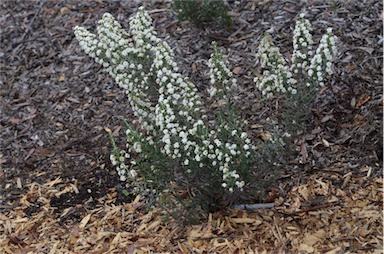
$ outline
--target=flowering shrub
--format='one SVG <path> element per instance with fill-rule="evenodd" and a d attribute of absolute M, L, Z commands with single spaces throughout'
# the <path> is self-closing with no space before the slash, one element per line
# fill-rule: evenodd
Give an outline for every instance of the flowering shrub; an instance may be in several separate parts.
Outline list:
<path fill-rule="evenodd" d="M 292 127 L 292 123 L 298 128 L 308 116 L 302 109 L 308 107 L 315 97 L 318 87 L 324 86 L 326 80 L 332 73 L 332 62 L 337 52 L 336 45 L 336 37 L 332 32 L 331 28 L 327 28 L 327 33 L 322 36 L 321 41 L 315 53 L 313 50 L 313 41 L 311 33 L 312 29 L 309 21 L 301 14 L 295 25 L 293 40 L 293 50 L 290 68 L 277 47 L 273 44 L 271 36 L 267 33 L 261 40 L 258 50 L 257 56 L 261 66 L 264 70 L 262 77 L 256 77 L 254 80 L 258 89 L 268 98 L 277 95 L 287 93 L 291 95 L 282 99 L 287 109 L 285 116 L 286 124 Z"/>
<path fill-rule="evenodd" d="M 211 69 L 211 95 L 219 100 L 225 100 L 221 107 L 216 108 L 217 119 L 213 125 L 208 124 L 208 119 L 195 86 L 180 74 L 171 49 L 166 42 L 156 36 L 150 17 L 141 7 L 136 16 L 130 19 L 130 33 L 126 32 L 110 14 L 106 13 L 98 23 L 97 36 L 78 26 L 74 28 L 74 33 L 84 51 L 102 65 L 124 91 L 137 119 L 135 124 L 127 124 L 126 136 L 127 144 L 125 149 L 119 149 L 112 138 L 114 148 L 110 157 L 118 172 L 120 180 L 135 184 L 137 192 L 156 192 L 158 197 L 165 197 L 173 187 L 183 191 L 188 190 L 189 200 L 206 201 L 212 206 L 220 193 L 231 193 L 242 190 L 251 170 L 254 147 L 246 133 L 242 131 L 234 109 L 234 103 L 228 94 L 236 87 L 236 80 L 231 78 L 231 73 L 225 64 L 225 60 L 214 45 L 214 51 L 209 62 Z M 184 204 L 192 205 L 179 196 L 175 194 L 173 198 Z"/>

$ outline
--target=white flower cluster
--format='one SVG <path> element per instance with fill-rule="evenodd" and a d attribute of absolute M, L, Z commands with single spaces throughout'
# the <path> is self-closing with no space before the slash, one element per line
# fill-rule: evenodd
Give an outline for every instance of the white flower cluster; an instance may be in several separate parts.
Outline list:
<path fill-rule="evenodd" d="M 311 58 L 311 63 L 308 72 L 310 83 L 307 83 L 307 85 L 311 85 L 311 83 L 317 83 L 321 86 L 324 86 L 326 84 L 324 82 L 325 78 L 333 74 L 332 67 L 333 58 L 334 58 L 337 52 L 336 41 L 336 36 L 332 33 L 332 29 L 328 27 L 327 33 L 323 35 L 320 41 L 319 47 L 317 48 L 316 53 L 312 59 Z"/>
<path fill-rule="evenodd" d="M 84 51 L 105 67 L 110 74 L 126 92 L 128 100 L 140 126 L 140 131 L 127 130 L 127 151 L 121 150 L 110 156 L 112 163 L 116 165 L 121 181 L 130 178 L 134 178 L 139 174 L 135 169 L 141 161 L 128 156 L 132 153 L 138 154 L 145 160 L 149 158 L 146 154 L 158 150 L 172 160 L 180 163 L 187 173 L 200 168 L 208 170 L 218 170 L 222 176 L 222 186 L 230 191 L 236 188 L 242 189 L 245 184 L 236 170 L 242 159 L 250 156 L 251 142 L 244 133 L 239 134 L 235 131 L 232 136 L 243 142 L 238 143 L 229 141 L 225 142 L 219 137 L 220 133 L 209 129 L 204 121 L 207 117 L 203 109 L 196 87 L 180 74 L 171 49 L 167 43 L 157 38 L 149 15 L 141 7 L 139 11 L 130 21 L 131 34 L 125 32 L 117 21 L 109 13 L 103 14 L 103 19 L 99 21 L 97 30 L 98 37 L 81 27 L 75 27 L 75 35 Z M 215 63 L 217 67 L 214 75 L 216 80 L 226 82 L 224 77 L 232 75 L 226 66 Z M 126 158 L 130 160 L 130 165 L 126 162 Z M 151 167 L 154 173 L 157 168 Z"/>
<path fill-rule="evenodd" d="M 272 43 L 272 37 L 267 33 L 262 39 L 259 46 L 257 56 L 260 62 L 261 67 L 265 70 L 262 78 L 256 77 L 253 79 L 257 87 L 263 94 L 269 98 L 277 93 L 283 93 L 290 92 L 293 94 L 297 93 L 294 87 L 296 80 L 292 78 L 292 74 L 287 66 L 284 58 L 277 47 Z"/>
<path fill-rule="evenodd" d="M 111 14 L 105 13 L 102 20 L 99 21 L 97 29 L 99 39 L 93 34 L 89 32 L 83 27 L 75 27 L 74 32 L 77 39 L 79 40 L 81 48 L 97 62 L 105 67 L 111 76 L 115 79 L 119 86 L 125 89 L 131 106 L 135 114 L 144 127 L 150 127 L 149 123 L 153 118 L 154 108 L 151 102 L 155 99 L 150 96 L 150 88 L 147 81 L 151 78 L 151 74 L 145 71 L 141 58 L 144 57 L 145 47 L 135 47 L 132 39 L 130 35 L 122 29 L 120 24 L 115 20 Z M 135 38 L 135 42 L 140 41 L 144 38 L 148 41 L 148 45 L 155 45 L 158 39 L 150 29 L 143 31 L 136 26 L 142 25 L 133 18 L 130 23 L 132 28 L 139 39 Z"/>
<path fill-rule="evenodd" d="M 208 157 L 212 158 L 212 165 L 216 164 L 216 160 L 219 165 L 219 169 L 223 174 L 223 187 L 228 187 L 228 182 L 233 183 L 241 190 L 245 184 L 245 182 L 239 180 L 239 174 L 234 170 L 230 170 L 230 169 L 240 165 L 238 162 L 245 161 L 250 157 L 251 153 L 251 149 L 255 149 L 252 145 L 250 140 L 245 132 L 240 133 L 235 129 L 229 127 L 229 125 L 223 125 L 222 123 L 222 127 L 218 129 L 219 134 L 225 133 L 229 133 L 225 136 L 227 141 L 224 143 L 217 139 L 213 140 L 217 147 L 213 153 Z M 233 190 L 232 186 L 229 186 L 229 191 L 232 192 Z M 235 142 L 235 140 L 239 140 L 239 142 Z M 242 146 L 237 145 L 242 143 Z M 225 128 L 225 131 L 221 130 Z"/>
<path fill-rule="evenodd" d="M 125 152 L 126 151 L 122 150 L 117 154 L 112 154 L 111 153 L 110 158 L 112 165 L 116 166 L 117 171 L 121 181 L 126 181 L 127 179 L 127 174 L 130 178 L 134 178 L 137 176 L 137 172 L 128 165 L 126 163 L 126 159 L 128 159 L 130 158 L 130 154 Z"/>
<path fill-rule="evenodd" d="M 222 99 L 226 100 L 232 90 L 236 89 L 237 85 L 237 80 L 234 78 L 232 78 L 233 74 L 227 67 L 228 63 L 227 59 L 224 59 L 223 55 L 219 53 L 216 42 L 213 42 L 212 44 L 214 51 L 211 55 L 208 64 L 210 71 L 209 73 L 211 86 L 209 90 L 210 97 L 214 97 L 219 100 Z"/>
<path fill-rule="evenodd" d="M 240 121 L 236 118 L 234 96 L 233 92 L 237 87 L 237 81 L 227 66 L 229 61 L 219 52 L 216 42 L 212 43 L 214 52 L 212 53 L 208 62 L 208 66 L 210 67 L 210 80 L 211 86 L 209 90 L 211 96 L 218 101 L 224 101 L 224 104 L 216 109 L 217 120 L 220 127 L 216 130 L 217 135 L 221 137 L 221 140 L 226 140 L 225 144 L 218 140 L 214 140 L 214 143 L 217 147 L 214 152 L 208 158 L 217 159 L 220 166 L 219 169 L 223 174 L 224 181 L 222 184 L 223 187 L 227 187 L 226 179 L 230 177 L 236 179 L 235 184 L 240 189 L 245 185 L 244 181 L 239 181 L 238 179 L 239 175 L 233 171 L 229 171 L 229 168 L 238 167 L 239 163 L 233 165 L 233 162 L 249 161 L 252 149 L 256 148 L 252 144 L 246 133 L 241 131 Z M 229 187 L 230 192 L 234 190 Z M 213 163 L 216 164 L 214 159 Z"/>
<path fill-rule="evenodd" d="M 332 34 L 331 29 L 328 29 L 326 34 L 322 38 L 319 46 L 314 55 L 313 48 L 313 41 L 311 33 L 312 29 L 309 21 L 304 18 L 304 14 L 301 14 L 295 25 L 293 40 L 293 52 L 291 60 L 292 64 L 290 68 L 286 67 L 286 62 L 276 46 L 272 42 L 270 35 L 264 36 L 259 45 L 257 56 L 259 58 L 261 67 L 266 69 L 263 73 L 263 77 L 254 79 L 256 85 L 262 93 L 268 97 L 275 95 L 277 93 L 283 93 L 290 92 L 293 94 L 297 94 L 298 84 L 303 82 L 306 86 L 317 85 L 323 86 L 326 78 L 332 74 L 332 61 L 336 54 L 336 37 Z"/>
<path fill-rule="evenodd" d="M 310 22 L 306 19 L 304 19 L 304 14 L 301 14 L 299 19 L 296 23 L 293 36 L 293 52 L 291 60 L 292 64 L 290 70 L 298 76 L 305 75 L 306 70 L 309 64 L 309 57 L 313 55 L 312 47 L 313 41 L 311 33 L 312 29 Z"/>

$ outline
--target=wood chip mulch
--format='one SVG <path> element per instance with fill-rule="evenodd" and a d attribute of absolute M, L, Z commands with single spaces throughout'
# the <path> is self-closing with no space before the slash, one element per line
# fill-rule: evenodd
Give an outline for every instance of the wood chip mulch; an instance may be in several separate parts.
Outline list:
<path fill-rule="evenodd" d="M 5 0 L 0 3 L 0 253 L 247 253 L 383 253 L 383 26 L 383 2 L 374 0 L 326 1 L 314 0 L 300 1 L 266 0 L 244 1 L 227 0 L 235 27 L 230 31 L 211 28 L 198 28 L 187 22 L 179 22 L 170 8 L 171 1 L 80 1 L 48 0 L 41 1 Z M 240 114 L 248 120 L 249 132 L 255 137 L 260 137 L 268 131 L 275 112 L 279 110 L 278 100 L 265 107 L 260 102 L 260 93 L 256 91 L 252 81 L 258 68 L 254 55 L 263 32 L 269 30 L 284 55 L 289 58 L 295 21 L 300 13 L 305 12 L 313 27 L 314 39 L 317 43 L 327 27 L 332 27 L 339 40 L 334 76 L 319 95 L 311 110 L 313 117 L 313 127 L 294 144 L 296 151 L 295 158 L 285 163 L 287 167 L 267 198 L 275 204 L 272 209 L 240 210 L 228 208 L 210 215 L 208 219 L 197 225 L 182 225 L 178 220 L 167 220 L 159 210 L 145 210 L 145 198 L 138 196 L 123 196 L 122 186 L 108 158 L 111 148 L 105 128 L 111 129 L 118 140 L 124 137 L 124 119 L 132 119 L 132 113 L 127 106 L 123 93 L 103 70 L 80 50 L 72 30 L 75 25 L 85 26 L 92 31 L 104 12 L 111 12 L 127 29 L 128 19 L 143 4 L 153 19 L 158 35 L 166 40 L 173 49 L 183 75 L 190 77 L 204 96 L 209 81 L 206 62 L 212 51 L 210 43 L 217 40 L 220 49 L 228 58 L 231 69 L 239 83 Z"/>
<path fill-rule="evenodd" d="M 283 200 L 282 196 L 275 200 L 275 208 L 267 210 L 244 211 L 232 210 L 210 214 L 209 220 L 198 225 L 184 226 L 173 220 L 164 222 L 156 210 L 144 213 L 141 207 L 143 203 L 139 195 L 130 203 L 115 206 L 116 191 L 111 188 L 106 196 L 97 201 L 104 206 L 87 210 L 78 222 L 66 219 L 79 207 L 69 207 L 58 214 L 50 204 L 50 200 L 66 193 L 77 191 L 75 183 L 63 183 L 59 177 L 42 185 L 35 183 L 25 187 L 28 191 L 9 215 L 0 214 L 1 235 L 0 240 L 0 253 L 7 253 L 268 253 L 272 252 L 317 253 L 382 253 L 383 244 L 382 237 L 382 220 L 383 178 L 369 178 L 370 168 L 361 168 L 359 176 L 332 174 L 325 178 L 321 175 L 314 175 L 305 183 L 292 188 Z M 37 201 L 41 205 L 39 213 L 25 214 Z M 334 167 L 333 172 L 339 170 Z"/>

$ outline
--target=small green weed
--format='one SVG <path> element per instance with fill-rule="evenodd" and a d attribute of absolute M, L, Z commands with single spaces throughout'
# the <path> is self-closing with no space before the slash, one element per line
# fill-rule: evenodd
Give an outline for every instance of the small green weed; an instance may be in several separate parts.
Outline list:
<path fill-rule="evenodd" d="M 172 7 L 177 14 L 180 20 L 188 20 L 198 27 L 202 27 L 207 25 L 228 29 L 232 28 L 232 20 L 228 13 L 229 7 L 224 4 L 223 0 L 174 0 Z"/>

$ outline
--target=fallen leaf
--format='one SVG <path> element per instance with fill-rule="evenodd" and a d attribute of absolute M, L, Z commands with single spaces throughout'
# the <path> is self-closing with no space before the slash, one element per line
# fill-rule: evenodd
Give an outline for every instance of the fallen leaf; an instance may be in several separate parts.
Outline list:
<path fill-rule="evenodd" d="M 89 214 L 83 218 L 80 223 L 79 227 L 80 229 L 84 229 L 86 225 L 89 221 L 91 217 L 91 214 Z"/>
<path fill-rule="evenodd" d="M 357 126 L 361 125 L 363 120 L 364 120 L 365 116 L 363 115 L 357 114 L 355 117 L 355 121 L 354 125 Z"/>
<path fill-rule="evenodd" d="M 235 74 L 239 74 L 241 72 L 242 68 L 238 66 L 234 68 L 233 68 L 232 72 Z"/>
<path fill-rule="evenodd" d="M 189 253 L 188 249 L 185 245 L 184 243 L 179 243 L 181 242 L 177 241 L 178 246 L 182 253 Z"/>
<path fill-rule="evenodd" d="M 284 6 L 283 10 L 290 13 L 297 13 L 297 10 L 291 8 L 285 7 Z"/>
<path fill-rule="evenodd" d="M 62 182 L 62 179 L 59 177 L 58 177 L 52 181 L 49 182 L 44 184 L 46 186 L 51 187 L 57 184 Z"/>
<path fill-rule="evenodd" d="M 324 123 L 334 118 L 334 116 L 332 115 L 327 115 L 321 119 L 321 123 Z"/>
<path fill-rule="evenodd" d="M 321 230 L 317 230 L 314 234 L 314 236 L 315 236 L 320 240 L 321 238 L 325 238 L 326 236 L 326 231 L 323 229 L 319 229 Z"/>
<path fill-rule="evenodd" d="M 356 104 L 357 109 L 359 107 L 360 107 L 370 100 L 371 97 L 369 95 L 365 94 L 363 95 L 361 95 L 358 100 Z"/>
<path fill-rule="evenodd" d="M 232 221 L 238 224 L 252 223 L 256 221 L 256 219 L 252 218 L 232 218 Z"/>
<path fill-rule="evenodd" d="M 72 229 L 71 231 L 71 235 L 70 242 L 73 244 L 75 244 L 79 236 L 79 224 L 75 224 Z"/>
<path fill-rule="evenodd" d="M 118 136 L 120 129 L 121 131 L 122 126 L 117 126 L 115 130 L 113 131 L 112 135 L 116 137 L 117 136 Z"/>
<path fill-rule="evenodd" d="M 152 229 L 153 229 L 159 225 L 160 225 L 161 222 L 157 220 L 151 223 L 151 224 L 147 226 L 146 230 L 149 231 Z"/>
<path fill-rule="evenodd" d="M 223 106 L 227 104 L 227 101 L 223 99 L 221 99 L 215 102 L 210 105 L 211 108 L 217 108 Z"/>
<path fill-rule="evenodd" d="M 60 14 L 63 16 L 68 14 L 72 11 L 67 7 L 62 7 L 60 10 Z"/>
<path fill-rule="evenodd" d="M 366 207 L 369 203 L 369 201 L 365 200 L 363 201 L 358 201 L 356 202 L 356 206 L 362 208 Z"/>
<path fill-rule="evenodd" d="M 227 14 L 232 17 L 237 17 L 241 15 L 239 12 L 230 11 L 229 10 Z"/>
<path fill-rule="evenodd" d="M 30 115 L 35 115 L 37 111 L 37 108 L 36 107 L 32 107 L 28 106 L 27 109 L 29 111 Z"/>
<path fill-rule="evenodd" d="M 81 151 L 79 151 L 75 149 L 72 149 L 65 151 L 65 154 L 70 157 L 74 157 L 84 155 L 85 153 Z"/>
<path fill-rule="evenodd" d="M 155 22 L 157 23 L 155 24 L 160 24 L 165 22 L 168 18 L 166 17 L 160 17 L 162 18 L 158 18 Z"/>
<path fill-rule="evenodd" d="M 303 185 L 302 185 L 298 187 L 298 191 L 303 198 L 307 201 L 309 197 L 309 192 L 307 187 Z"/>
<path fill-rule="evenodd" d="M 249 127 L 252 129 L 259 128 L 263 128 L 263 125 L 257 124 L 253 124 Z"/>
<path fill-rule="evenodd" d="M 272 139 L 272 137 L 270 133 L 268 132 L 262 132 L 258 134 L 258 138 L 259 138 L 264 141 L 267 141 Z"/>
<path fill-rule="evenodd" d="M 35 149 L 36 148 L 31 148 L 30 150 L 24 159 L 25 160 L 26 160 L 34 153 Z"/>
<path fill-rule="evenodd" d="M 55 152 L 47 148 L 42 147 L 39 147 L 35 148 L 35 149 L 33 154 L 37 156 L 48 157 L 53 157 L 55 154 Z"/>
<path fill-rule="evenodd" d="M 329 147 L 330 145 L 330 144 L 327 140 L 323 138 L 322 140 L 322 144 L 323 143 L 325 147 Z"/>
<path fill-rule="evenodd" d="M 118 232 L 114 238 L 111 243 L 112 244 L 114 245 L 119 243 L 121 238 L 121 232 Z"/>
<path fill-rule="evenodd" d="M 13 124 L 17 125 L 21 123 L 23 121 L 20 119 L 15 117 L 11 117 L 8 119 L 8 123 L 9 121 L 12 125 Z"/>
<path fill-rule="evenodd" d="M 195 73 L 197 69 L 196 63 L 194 61 L 191 65 L 192 71 L 192 73 Z"/>
<path fill-rule="evenodd" d="M 22 121 L 26 121 L 32 119 L 36 117 L 36 114 L 29 114 L 29 115 L 23 118 Z"/>
<path fill-rule="evenodd" d="M 305 143 L 302 143 L 301 146 L 300 154 L 301 154 L 303 162 L 306 162 L 308 158 L 308 153 Z"/>
<path fill-rule="evenodd" d="M 299 249 L 299 251 L 302 251 L 308 253 L 312 253 L 314 252 L 314 248 L 313 247 L 306 244 L 302 244 L 304 243 L 300 244 Z"/>
<path fill-rule="evenodd" d="M 272 189 L 268 194 L 268 197 L 267 197 L 262 201 L 268 203 L 274 202 L 274 201 L 277 197 L 277 193 L 276 189 Z"/>
<path fill-rule="evenodd" d="M 357 69 L 357 66 L 352 64 L 353 65 L 347 65 L 345 68 L 345 70 L 349 71 L 353 71 Z"/>
<path fill-rule="evenodd" d="M 22 189 L 22 183 L 20 178 L 19 177 L 15 180 L 18 180 L 16 181 L 17 183 L 17 187 L 20 189 Z"/>
<path fill-rule="evenodd" d="M 79 100 L 73 97 L 69 97 L 65 99 L 71 102 L 73 102 L 78 104 L 81 102 Z"/>
<path fill-rule="evenodd" d="M 313 235 L 308 235 L 306 236 L 305 236 L 303 240 L 306 245 L 311 246 L 315 245 L 319 240 L 319 238 Z"/>

